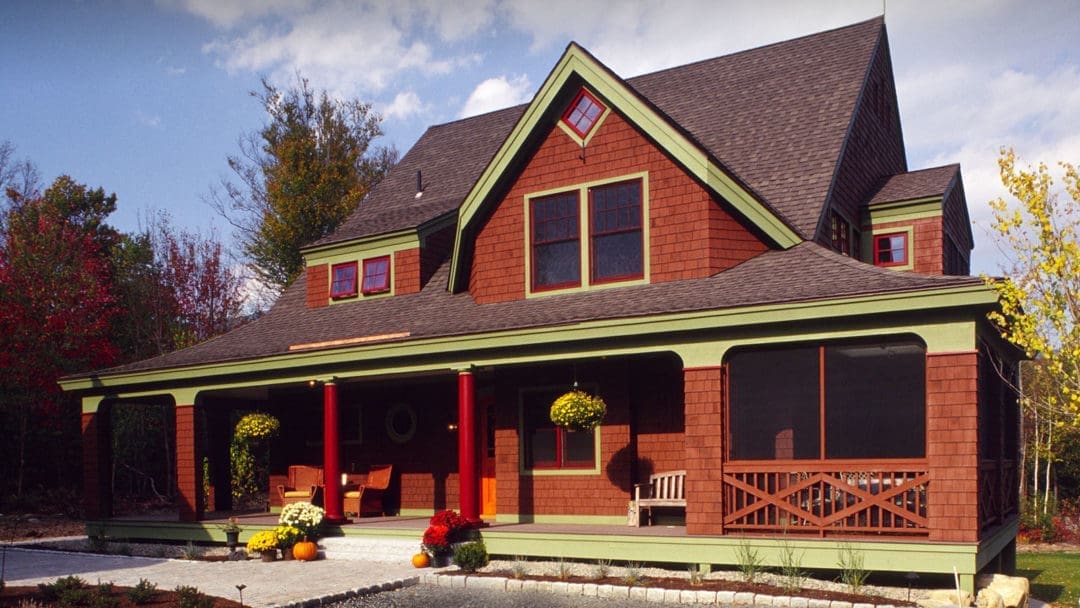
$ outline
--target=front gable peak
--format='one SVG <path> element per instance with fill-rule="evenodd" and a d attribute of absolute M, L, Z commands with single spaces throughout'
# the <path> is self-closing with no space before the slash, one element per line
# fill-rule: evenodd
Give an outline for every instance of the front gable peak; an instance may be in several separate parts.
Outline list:
<path fill-rule="evenodd" d="M 449 288 L 453 293 L 466 289 L 474 237 L 488 210 L 509 187 L 538 144 L 555 123 L 586 149 L 590 138 L 607 115 L 615 111 L 700 183 L 731 205 L 733 209 L 777 246 L 788 248 L 802 241 L 801 237 L 754 192 L 733 176 L 681 127 L 627 83 L 576 43 L 571 43 L 479 177 L 459 208 L 457 230 L 451 265 Z"/>

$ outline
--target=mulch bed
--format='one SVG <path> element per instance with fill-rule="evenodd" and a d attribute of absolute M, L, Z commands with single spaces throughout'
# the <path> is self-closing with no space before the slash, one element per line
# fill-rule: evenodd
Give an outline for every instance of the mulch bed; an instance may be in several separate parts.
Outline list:
<path fill-rule="evenodd" d="M 776 596 L 796 595 L 803 598 L 841 601 L 899 606 L 916 606 L 914 602 L 874 596 L 810 588 L 803 588 L 794 594 L 779 587 L 766 584 L 730 580 L 707 579 L 695 584 L 685 578 L 667 578 L 649 577 L 637 582 L 634 586 L 668 589 L 743 592 Z M 620 586 L 627 586 L 625 579 L 618 577 L 597 577 L 569 576 L 562 578 L 551 575 L 524 575 L 520 580 L 528 580 L 577 583 L 606 584 Z M 468 574 L 460 570 L 439 572 L 440 575 L 486 577 L 498 577 L 507 578 L 507 573 L 489 572 L 479 572 Z"/>
<path fill-rule="evenodd" d="M 90 600 L 85 606 L 107 606 L 111 608 L 174 608 L 179 605 L 177 593 L 171 590 L 157 590 L 148 602 L 137 605 L 133 603 L 127 594 L 128 587 L 114 586 L 108 600 L 103 600 L 100 604 Z M 10 586 L 0 591 L 0 607 L 16 607 L 26 601 L 29 606 L 32 601 L 38 606 L 45 607 L 58 606 L 58 603 L 47 603 L 43 601 L 38 586 Z M 218 608 L 247 608 L 235 601 L 222 598 L 213 597 L 213 607 Z"/>

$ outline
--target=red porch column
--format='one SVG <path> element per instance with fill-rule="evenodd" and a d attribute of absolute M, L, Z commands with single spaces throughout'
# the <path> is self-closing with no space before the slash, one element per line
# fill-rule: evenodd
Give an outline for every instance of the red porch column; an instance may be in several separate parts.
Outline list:
<path fill-rule="evenodd" d="M 686 519 L 688 535 L 723 534 L 722 472 L 723 452 L 722 438 L 723 434 L 722 416 L 723 376 L 721 367 L 684 368 L 684 404 L 686 459 L 685 465 L 687 473 L 685 490 L 687 502 Z"/>
<path fill-rule="evenodd" d="M 471 370 L 461 370 L 458 378 L 459 396 L 458 411 L 459 491 L 461 516 L 467 521 L 473 524 L 482 523 L 479 514 L 479 482 L 478 451 L 474 377 Z"/>
<path fill-rule="evenodd" d="M 111 490 L 109 486 L 111 453 L 110 424 L 108 409 L 99 406 L 97 411 L 82 412 L 82 440 L 84 499 L 84 507 L 85 517 L 89 520 L 111 518 Z"/>
<path fill-rule="evenodd" d="M 176 451 L 176 467 L 179 515 L 180 521 L 199 521 L 204 515 L 204 499 L 202 487 L 201 447 L 198 442 L 196 407 L 192 404 L 176 404 L 175 409 Z"/>
<path fill-rule="evenodd" d="M 342 523 L 349 521 L 344 517 L 340 478 L 340 469 L 338 419 L 338 399 L 336 382 L 332 379 L 324 384 L 324 502 L 327 523 Z"/>

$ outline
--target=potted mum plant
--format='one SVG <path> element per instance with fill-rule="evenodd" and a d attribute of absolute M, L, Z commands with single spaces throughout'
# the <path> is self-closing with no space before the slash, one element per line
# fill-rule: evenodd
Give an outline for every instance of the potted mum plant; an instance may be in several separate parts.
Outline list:
<path fill-rule="evenodd" d="M 325 516 L 325 510 L 308 502 L 299 502 L 284 506 L 278 519 L 280 525 L 295 527 L 301 531 L 301 535 L 315 539 Z"/>
<path fill-rule="evenodd" d="M 265 530 L 256 533 L 250 538 L 247 544 L 247 550 L 249 554 L 259 553 L 263 562 L 275 561 L 277 557 L 278 539 L 274 530 Z"/>
<path fill-rule="evenodd" d="M 581 431 L 592 431 L 602 422 L 606 412 L 606 404 L 602 398 L 588 394 L 578 389 L 573 389 L 557 398 L 552 404 L 550 411 L 550 419 L 556 425 L 570 430 Z"/>
<path fill-rule="evenodd" d="M 431 565 L 435 567 L 444 567 L 449 565 L 452 552 L 452 544 L 458 540 L 461 533 L 467 526 L 465 521 L 457 512 L 448 509 L 436 513 L 429 521 L 429 526 L 424 532 L 422 542 L 422 548 L 431 558 Z"/>
<path fill-rule="evenodd" d="M 299 528 L 289 525 L 278 525 L 274 531 L 278 540 L 278 545 L 282 552 L 282 558 L 288 560 L 293 558 L 292 552 L 294 545 L 302 539 L 304 533 Z"/>
<path fill-rule="evenodd" d="M 226 534 L 226 544 L 230 551 L 233 552 L 239 544 L 238 539 L 243 527 L 239 526 L 237 517 L 230 517 L 227 523 L 221 526 L 222 531 Z"/>

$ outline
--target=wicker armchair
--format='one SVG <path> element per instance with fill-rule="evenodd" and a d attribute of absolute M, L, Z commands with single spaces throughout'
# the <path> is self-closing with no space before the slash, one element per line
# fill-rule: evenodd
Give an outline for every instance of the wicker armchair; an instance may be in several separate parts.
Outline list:
<path fill-rule="evenodd" d="M 300 502 L 309 502 L 314 504 L 317 498 L 321 500 L 320 492 L 324 483 L 323 478 L 323 468 L 304 465 L 293 465 L 288 468 L 287 484 L 277 486 L 282 505 L 283 506 Z"/>
<path fill-rule="evenodd" d="M 390 484 L 392 469 L 392 465 L 373 465 L 363 482 L 355 485 L 355 487 L 351 478 L 345 490 L 343 500 L 343 511 L 347 513 L 354 513 L 360 516 L 367 514 L 385 515 L 383 504 L 383 496 Z"/>

